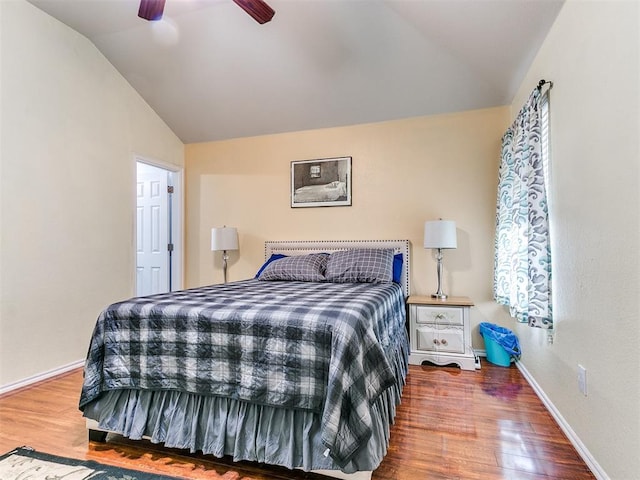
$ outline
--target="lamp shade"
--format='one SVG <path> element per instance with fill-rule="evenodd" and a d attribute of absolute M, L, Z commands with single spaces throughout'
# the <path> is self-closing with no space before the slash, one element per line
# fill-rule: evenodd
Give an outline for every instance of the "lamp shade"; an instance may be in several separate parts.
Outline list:
<path fill-rule="evenodd" d="M 454 221 L 440 220 L 430 221 L 425 222 L 424 233 L 424 248 L 429 249 L 434 249 L 438 248 L 445 249 L 453 249 L 457 248 L 456 226 Z"/>
<path fill-rule="evenodd" d="M 225 227 L 214 227 L 211 231 L 211 251 L 238 250 L 238 235 L 236 227 Z"/>

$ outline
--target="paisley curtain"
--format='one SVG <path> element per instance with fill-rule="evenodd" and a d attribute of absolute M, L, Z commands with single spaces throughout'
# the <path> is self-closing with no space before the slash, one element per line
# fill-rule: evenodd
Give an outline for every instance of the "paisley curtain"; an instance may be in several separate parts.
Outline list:
<path fill-rule="evenodd" d="M 553 328 L 551 297 L 551 258 L 547 195 L 541 143 L 540 89 L 536 88 L 520 111 L 512 126 L 503 134 L 497 202 L 494 273 L 494 298 L 498 303 L 509 307 L 511 315 L 519 321 L 534 327 Z"/>

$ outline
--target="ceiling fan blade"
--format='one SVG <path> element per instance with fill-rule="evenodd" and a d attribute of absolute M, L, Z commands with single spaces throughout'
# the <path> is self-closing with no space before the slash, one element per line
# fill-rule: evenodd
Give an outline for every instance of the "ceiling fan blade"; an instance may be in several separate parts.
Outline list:
<path fill-rule="evenodd" d="M 165 2 L 165 0 L 141 0 L 138 15 L 139 17 L 150 21 L 154 21 L 162 19 Z"/>
<path fill-rule="evenodd" d="M 270 21 L 276 12 L 267 4 L 261 0 L 232 0 L 244 10 L 259 23 L 263 24 Z"/>

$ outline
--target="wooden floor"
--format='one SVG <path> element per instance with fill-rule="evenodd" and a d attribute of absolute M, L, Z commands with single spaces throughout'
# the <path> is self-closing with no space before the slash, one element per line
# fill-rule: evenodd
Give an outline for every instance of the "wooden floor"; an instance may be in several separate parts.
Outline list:
<path fill-rule="evenodd" d="M 508 368 L 494 366 L 484 361 L 480 372 L 461 371 L 454 367 L 411 366 L 408 380 L 392 431 L 389 451 L 382 464 L 373 474 L 374 480 L 489 479 L 595 479 L 515 366 Z M 28 445 L 42 452 L 81 459 L 89 459 L 112 465 L 187 478 L 226 480 L 268 480 L 325 478 L 278 468 L 266 469 L 251 463 L 234 464 L 210 457 L 191 455 L 187 452 L 165 449 L 147 442 L 133 442 L 111 434 L 106 444 L 88 443 L 83 419 L 77 405 L 83 375 L 79 370 L 37 385 L 0 397 L 0 454 L 19 446 Z"/>

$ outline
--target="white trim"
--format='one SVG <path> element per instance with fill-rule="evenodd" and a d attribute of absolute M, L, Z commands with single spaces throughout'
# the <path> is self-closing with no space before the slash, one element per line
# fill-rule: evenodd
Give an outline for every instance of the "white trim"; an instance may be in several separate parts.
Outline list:
<path fill-rule="evenodd" d="M 577 451 L 580 456 L 585 462 L 591 471 L 598 480 L 610 480 L 610 478 L 598 463 L 571 427 L 548 397 L 532 375 L 528 371 L 524 365 L 520 361 L 516 361 L 515 364 L 555 420 Z"/>
<path fill-rule="evenodd" d="M 58 376 L 83 366 L 85 362 L 84 358 L 83 360 L 79 360 L 63 366 L 44 372 L 38 374 L 0 387 L 0 395 L 22 388 L 26 387 L 45 380 Z"/>
<path fill-rule="evenodd" d="M 174 248 L 173 254 L 172 277 L 172 291 L 182 290 L 184 286 L 184 276 L 183 272 L 184 268 L 184 195 L 184 180 L 183 169 L 172 171 L 173 177 L 173 184 L 174 188 L 172 214 L 172 237 Z"/>
<path fill-rule="evenodd" d="M 178 172 L 183 170 L 183 167 L 173 164 L 159 160 L 148 158 L 134 153 L 134 158 L 135 162 L 140 162 L 152 166 L 173 172 Z"/>

